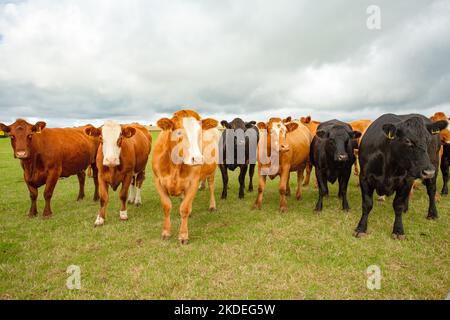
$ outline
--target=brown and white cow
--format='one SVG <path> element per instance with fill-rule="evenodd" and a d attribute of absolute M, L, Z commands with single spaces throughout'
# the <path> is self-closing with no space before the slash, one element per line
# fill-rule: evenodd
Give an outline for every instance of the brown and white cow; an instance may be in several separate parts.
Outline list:
<path fill-rule="evenodd" d="M 33 125 L 22 119 L 17 119 L 14 123 L 8 126 L 0 123 L 0 130 L 8 133 L 11 139 L 11 144 L 14 151 L 14 157 L 19 159 L 24 172 L 24 179 L 29 190 L 31 201 L 31 206 L 28 216 L 33 217 L 38 214 L 36 201 L 38 196 L 38 188 L 45 184 L 44 199 L 45 197 L 45 205 L 43 216 L 48 217 L 52 216 L 51 200 L 55 187 L 59 178 L 77 175 L 79 182 L 79 189 L 78 200 L 84 199 L 85 171 L 88 166 L 92 164 L 95 187 L 94 201 L 98 200 L 97 169 L 95 165 L 95 158 L 99 142 L 97 138 L 87 137 L 84 133 L 85 127 L 73 128 L 46 128 L 46 123 L 40 121 Z"/>
<path fill-rule="evenodd" d="M 271 118 L 268 123 L 260 122 L 257 125 L 260 130 L 260 139 L 258 145 L 258 168 L 259 180 L 258 195 L 253 208 L 257 209 L 261 209 L 262 205 L 263 195 L 265 188 L 267 175 L 272 179 L 280 175 L 279 191 L 280 195 L 280 212 L 287 212 L 287 204 L 286 195 L 290 172 L 297 172 L 297 176 L 298 184 L 296 193 L 296 197 L 299 201 L 302 195 L 302 187 L 303 173 L 309 159 L 309 152 L 312 139 L 312 135 L 308 128 L 302 125 L 298 122 L 288 122 L 278 118 Z M 272 163 L 273 158 L 273 152 L 278 153 L 278 163 Z"/>
<path fill-rule="evenodd" d="M 354 150 L 356 160 L 354 164 L 354 175 L 358 176 L 359 174 L 358 161 L 358 149 L 360 141 L 362 136 L 365 132 L 372 122 L 371 120 L 356 120 L 349 123 L 353 130 L 356 131 L 360 132 L 362 134 L 360 138 L 354 140 L 357 144 L 355 149 Z"/>
<path fill-rule="evenodd" d="M 152 165 L 155 186 L 159 194 L 165 217 L 162 234 L 162 240 L 168 240 L 171 235 L 171 224 L 170 215 L 172 207 L 170 196 L 183 197 L 180 207 L 181 223 L 179 233 L 179 240 L 182 245 L 187 244 L 189 239 L 188 228 L 188 218 L 192 210 L 192 204 L 199 188 L 200 180 L 208 179 L 210 198 L 209 210 L 214 211 L 216 207 L 214 192 L 214 176 L 217 164 L 219 132 L 217 128 L 218 121 L 211 119 L 201 119 L 198 113 L 192 110 L 182 110 L 174 113 L 172 118 L 162 118 L 156 124 L 163 130 L 159 135 L 155 145 L 152 161 Z"/>
<path fill-rule="evenodd" d="M 312 120 L 311 116 L 306 116 L 308 117 L 302 117 L 300 118 L 300 122 L 307 127 L 310 131 L 312 135 L 313 138 L 316 134 L 317 129 L 320 124 L 320 122 L 318 121 Z M 309 185 L 312 168 L 310 161 L 308 161 L 306 168 L 306 175 L 304 181 L 303 186 L 307 186 Z"/>
<path fill-rule="evenodd" d="M 146 128 L 136 123 L 123 125 L 120 124 L 115 121 L 107 121 L 102 127 L 98 128 L 90 126 L 85 129 L 85 133 L 89 136 L 100 137 L 100 143 L 97 154 L 96 163 L 98 170 L 98 174 L 100 201 L 100 209 L 95 222 L 95 226 L 100 226 L 104 224 L 106 213 L 106 207 L 109 199 L 108 190 L 110 185 L 114 191 L 122 184 L 119 197 L 121 201 L 120 220 L 128 220 L 127 203 L 127 199 L 131 185 L 130 197 L 128 198 L 129 202 L 139 205 L 142 203 L 141 198 L 141 189 L 145 176 L 145 171 L 151 149 L 152 138 L 150 134 Z"/>

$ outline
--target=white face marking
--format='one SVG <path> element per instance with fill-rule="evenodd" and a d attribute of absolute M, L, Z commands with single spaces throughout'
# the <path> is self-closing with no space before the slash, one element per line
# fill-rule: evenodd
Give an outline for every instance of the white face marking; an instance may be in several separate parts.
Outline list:
<path fill-rule="evenodd" d="M 183 118 L 183 125 L 189 145 L 187 155 L 185 155 L 184 164 L 200 164 L 202 161 L 202 155 L 199 144 L 200 138 L 202 131 L 201 125 L 200 125 L 199 121 L 192 117 Z"/>
<path fill-rule="evenodd" d="M 120 124 L 114 121 L 107 121 L 102 128 L 103 146 L 102 150 L 103 152 L 103 165 L 108 166 L 115 166 L 120 165 L 120 155 L 121 149 L 118 145 L 117 142 L 120 136 L 122 130 Z"/>

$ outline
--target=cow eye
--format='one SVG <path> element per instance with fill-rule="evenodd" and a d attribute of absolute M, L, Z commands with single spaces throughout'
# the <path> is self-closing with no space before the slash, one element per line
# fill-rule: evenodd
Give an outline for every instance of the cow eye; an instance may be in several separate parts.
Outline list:
<path fill-rule="evenodd" d="M 409 139 L 405 139 L 405 144 L 410 147 L 414 146 L 413 145 L 412 141 Z"/>
<path fill-rule="evenodd" d="M 15 136 L 11 135 L 10 134 L 10 139 L 13 140 L 15 140 Z"/>

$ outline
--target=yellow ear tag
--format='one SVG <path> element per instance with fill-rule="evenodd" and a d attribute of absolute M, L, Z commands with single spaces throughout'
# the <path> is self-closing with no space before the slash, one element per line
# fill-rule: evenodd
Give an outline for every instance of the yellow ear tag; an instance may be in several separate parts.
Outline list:
<path fill-rule="evenodd" d="M 432 133 L 432 134 L 436 134 L 440 133 L 440 131 L 438 128 L 437 130 L 433 130 Z"/>
<path fill-rule="evenodd" d="M 393 140 L 394 139 L 394 135 L 391 135 L 393 134 L 389 131 L 388 135 L 388 139 Z"/>

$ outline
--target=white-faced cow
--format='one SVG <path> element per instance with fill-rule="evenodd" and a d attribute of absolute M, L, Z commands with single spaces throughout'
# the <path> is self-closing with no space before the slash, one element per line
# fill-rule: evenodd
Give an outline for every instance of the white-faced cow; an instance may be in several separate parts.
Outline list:
<path fill-rule="evenodd" d="M 92 126 L 87 127 L 85 131 L 88 136 L 100 137 L 100 145 L 98 149 L 96 162 L 99 172 L 98 178 L 99 182 L 100 204 L 100 209 L 95 222 L 95 226 L 100 226 L 104 224 L 106 213 L 106 207 L 109 199 L 108 190 L 110 185 L 115 192 L 121 184 L 120 199 L 121 201 L 120 220 L 128 220 L 127 203 L 127 198 L 129 193 L 130 185 L 132 185 L 132 189 L 130 193 L 129 201 L 137 205 L 141 205 L 141 189 L 145 176 L 145 171 L 151 148 L 151 136 L 146 128 L 138 124 L 121 125 L 114 121 L 108 121 L 100 128 L 96 128 Z"/>

